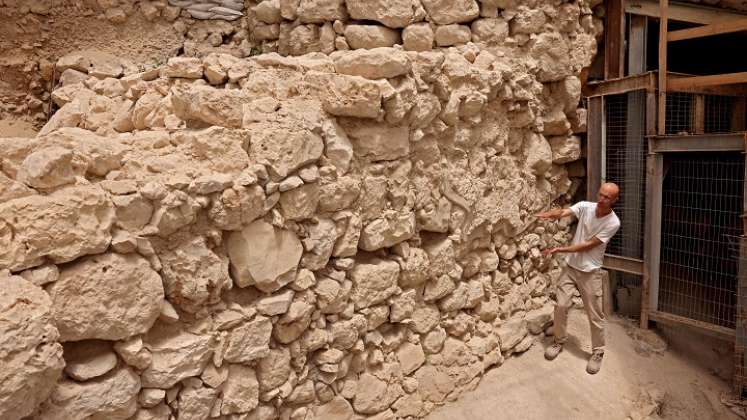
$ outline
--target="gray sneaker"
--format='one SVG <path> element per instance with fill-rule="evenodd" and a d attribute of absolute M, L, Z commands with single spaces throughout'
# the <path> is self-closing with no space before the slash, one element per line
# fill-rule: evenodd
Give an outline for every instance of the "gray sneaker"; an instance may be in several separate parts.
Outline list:
<path fill-rule="evenodd" d="M 554 360 L 559 354 L 562 350 L 563 348 L 563 344 L 554 343 L 546 349 L 545 354 L 545 358 L 548 360 Z"/>
<path fill-rule="evenodd" d="M 586 371 L 590 374 L 595 374 L 600 371 L 604 353 L 603 351 L 595 351 L 590 358 L 587 365 Z"/>

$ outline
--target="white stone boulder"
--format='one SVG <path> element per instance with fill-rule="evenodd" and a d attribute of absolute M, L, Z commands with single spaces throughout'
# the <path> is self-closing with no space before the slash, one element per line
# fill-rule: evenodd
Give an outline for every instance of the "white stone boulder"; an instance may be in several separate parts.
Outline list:
<path fill-rule="evenodd" d="M 181 380 L 193 376 L 197 376 L 202 372 L 212 353 L 211 347 L 213 341 L 211 336 L 194 334 L 185 330 L 178 324 L 170 324 L 158 323 L 144 337 L 144 346 L 152 353 L 152 363 L 142 373 L 141 377 L 143 387 L 150 388 L 169 389 Z"/>
<path fill-rule="evenodd" d="M 331 56 L 334 62 L 336 71 L 342 74 L 360 76 L 371 79 L 391 78 L 407 74 L 411 71 L 411 64 L 405 52 L 399 49 L 383 47 L 368 50 L 340 51 L 333 53 Z"/>
<path fill-rule="evenodd" d="M 346 5 L 351 18 L 359 20 L 367 20 L 376 21 L 391 28 L 401 28 L 407 26 L 414 19 L 414 11 L 413 4 L 407 1 L 391 0 L 376 0 L 372 1 L 360 0 L 347 0 Z"/>

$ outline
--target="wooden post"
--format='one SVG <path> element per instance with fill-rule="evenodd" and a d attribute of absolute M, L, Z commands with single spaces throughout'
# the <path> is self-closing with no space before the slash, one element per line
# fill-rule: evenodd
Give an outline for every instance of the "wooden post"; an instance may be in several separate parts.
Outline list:
<path fill-rule="evenodd" d="M 623 4 L 623 0 L 608 0 L 606 4 L 607 8 L 605 29 L 606 33 L 605 40 L 605 79 L 619 78 L 625 76 L 625 63 L 624 59 L 625 55 L 624 43 L 625 29 L 625 14 Z"/>
<path fill-rule="evenodd" d="M 660 14 L 659 37 L 659 69 L 658 73 L 659 91 L 658 116 L 658 124 L 657 131 L 659 135 L 664 135 L 666 132 L 665 122 L 666 118 L 666 103 L 667 81 L 667 49 L 668 41 L 667 37 L 668 27 L 668 8 L 669 4 L 668 0 L 660 0 Z"/>
<path fill-rule="evenodd" d="M 602 176 L 602 164 L 603 152 L 602 148 L 603 142 L 603 125 L 604 115 L 603 96 L 589 98 L 589 106 L 587 128 L 587 200 L 594 201 L 601 182 Z"/>
<path fill-rule="evenodd" d="M 661 226 L 659 221 L 658 232 L 653 219 L 656 213 L 661 221 L 661 200 L 654 200 L 655 186 L 657 169 L 661 172 L 661 155 L 652 153 L 651 138 L 656 135 L 657 92 L 646 92 L 646 135 L 649 139 L 648 152 L 646 159 L 646 210 L 643 227 L 643 282 L 641 292 L 641 328 L 648 329 L 649 315 L 651 308 L 651 299 L 652 279 L 656 272 L 656 289 L 658 294 L 658 280 L 659 268 L 657 263 L 656 268 L 652 267 L 655 261 L 654 254 L 659 252 L 659 243 L 655 249 L 652 240 L 655 235 L 659 239 L 661 235 Z"/>
<path fill-rule="evenodd" d="M 705 96 L 701 94 L 695 94 L 694 97 L 694 107 L 693 111 L 694 131 L 695 134 L 701 134 L 705 133 Z"/>
<path fill-rule="evenodd" d="M 731 116 L 731 131 L 745 131 L 745 121 L 747 117 L 747 98 L 743 96 L 738 96 L 733 99 L 733 104 Z"/>
<path fill-rule="evenodd" d="M 631 15 L 629 20 L 630 24 L 628 46 L 628 75 L 640 74 L 646 72 L 647 62 L 646 64 L 647 40 L 647 28 L 648 18 L 645 16 Z"/>

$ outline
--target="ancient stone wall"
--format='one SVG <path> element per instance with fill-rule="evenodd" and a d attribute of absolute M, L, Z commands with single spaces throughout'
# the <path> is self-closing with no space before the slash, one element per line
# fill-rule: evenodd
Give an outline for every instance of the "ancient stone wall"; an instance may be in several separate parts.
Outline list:
<path fill-rule="evenodd" d="M 595 54 L 595 30 L 587 3 L 508 4 L 428 1 L 401 9 L 402 2 L 301 2 L 297 4 L 267 0 L 254 8 L 295 23 L 266 23 L 290 26 L 286 51 L 281 38 L 266 43 L 298 57 L 267 53 L 245 58 L 213 53 L 202 58 L 176 56 L 160 67 L 136 73 L 94 65 L 89 56 L 70 54 L 55 64 L 64 80 L 52 96 L 60 108 L 34 139 L 0 138 L 0 282 L 0 327 L 0 419 L 299 419 L 419 418 L 475 386 L 484 372 L 530 347 L 551 321 L 550 285 L 558 273 L 558 262 L 541 256 L 540 249 L 569 240 L 568 222 L 538 222 L 531 214 L 568 201 L 583 175 L 581 139 L 585 124 L 578 75 Z M 322 44 L 296 35 L 316 32 L 330 32 L 334 46 L 363 47 L 352 50 L 308 52 Z M 404 46 L 379 46 L 370 40 L 394 30 Z"/>

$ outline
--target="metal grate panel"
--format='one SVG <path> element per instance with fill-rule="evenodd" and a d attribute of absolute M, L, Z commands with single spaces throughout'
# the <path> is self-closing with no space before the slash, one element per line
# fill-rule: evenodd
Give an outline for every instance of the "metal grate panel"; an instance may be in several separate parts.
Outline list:
<path fill-rule="evenodd" d="M 743 202 L 744 158 L 739 152 L 672 154 L 665 158 L 665 175 L 663 183 L 659 310 L 665 312 L 729 328 L 735 328 L 738 256 L 733 250 L 742 232 L 741 217 Z"/>
<path fill-rule="evenodd" d="M 620 231 L 610 240 L 607 249 L 608 254 L 630 258 L 643 259 L 643 253 L 645 202 L 645 185 L 646 179 L 645 166 L 647 150 L 647 142 L 645 138 L 645 115 L 646 95 L 645 91 L 637 91 L 605 97 L 605 157 L 604 181 L 616 183 L 620 188 L 620 197 L 614 209 L 621 221 Z"/>

